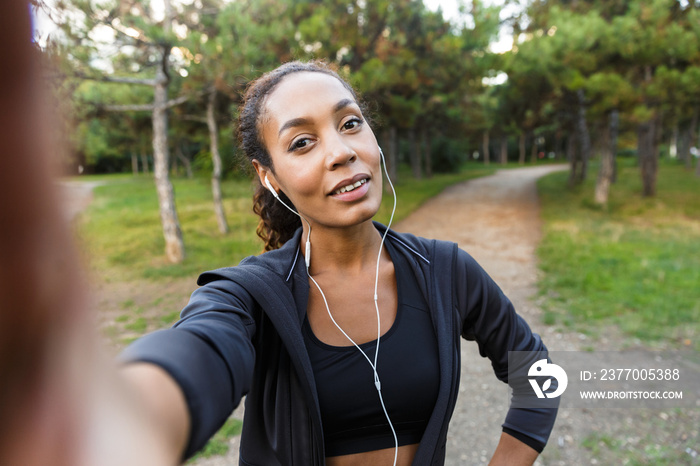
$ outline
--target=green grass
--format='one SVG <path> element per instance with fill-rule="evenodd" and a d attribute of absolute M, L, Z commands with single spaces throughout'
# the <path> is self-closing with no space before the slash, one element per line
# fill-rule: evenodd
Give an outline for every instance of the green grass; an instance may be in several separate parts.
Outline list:
<path fill-rule="evenodd" d="M 160 223 L 156 193 L 152 178 L 147 176 L 121 176 L 105 176 L 104 184 L 94 189 L 94 200 L 80 221 L 79 234 L 83 241 L 91 264 L 105 279 L 118 281 L 145 278 L 157 280 L 162 278 L 194 276 L 203 271 L 236 264 L 243 258 L 261 252 L 262 243 L 255 234 L 258 219 L 252 212 L 252 184 L 247 180 L 226 180 L 223 184 L 224 207 L 230 231 L 227 235 L 219 233 L 214 215 L 209 179 L 173 179 L 178 213 L 185 242 L 186 258 L 181 265 L 168 264 L 164 256 L 164 242 Z M 402 171 L 396 187 L 399 197 L 395 222 L 403 218 L 429 198 L 437 194 L 450 184 L 491 173 L 493 169 L 474 164 L 456 174 L 437 175 L 430 179 L 418 181 L 411 178 L 406 171 Z M 384 223 L 388 221 L 392 199 L 388 193 L 376 218 Z M 100 177 L 92 176 L 90 181 L 101 181 Z M 125 302 L 122 307 L 129 307 L 131 303 Z"/>
<path fill-rule="evenodd" d="M 657 182 L 657 197 L 641 198 L 641 183 L 638 168 L 628 165 L 621 167 L 618 181 L 612 188 L 608 208 L 593 205 L 593 192 L 597 170 L 592 166 L 587 183 L 570 190 L 564 189 L 568 173 L 557 173 L 544 178 L 538 183 L 544 222 L 544 237 L 539 247 L 540 267 L 545 273 L 539 285 L 545 300 L 545 323 L 567 326 L 594 334 L 607 325 L 615 325 L 627 335 L 646 342 L 661 341 L 700 348 L 697 336 L 700 332 L 700 180 L 680 166 L 668 163 L 661 165 Z"/>
<path fill-rule="evenodd" d="M 242 429 L 242 421 L 234 418 L 229 418 L 219 430 L 209 441 L 202 450 L 201 450 L 188 461 L 189 464 L 199 459 L 219 455 L 223 455 L 227 453 L 229 449 L 229 442 L 230 438 L 240 434 Z"/>
<path fill-rule="evenodd" d="M 697 436 L 692 433 L 697 427 L 697 417 L 677 408 L 673 410 L 662 411 L 656 410 L 637 410 L 628 421 L 644 427 L 637 430 L 632 426 L 626 423 L 613 429 L 613 432 L 592 432 L 581 440 L 581 446 L 590 452 L 590 456 L 598 460 L 598 464 L 621 464 L 633 466 L 656 465 L 662 466 L 699 464 L 698 455 Z"/>
<path fill-rule="evenodd" d="M 129 323 L 125 325 L 125 329 L 135 332 L 144 333 L 148 327 L 148 323 L 146 319 L 142 317 L 137 317 L 134 321 Z"/>
<path fill-rule="evenodd" d="M 185 242 L 186 254 L 185 262 L 178 265 L 168 264 L 164 256 L 164 241 L 160 222 L 156 192 L 152 178 L 147 176 L 120 177 L 118 182 L 113 182 L 108 178 L 107 184 L 94 188 L 94 200 L 84 215 L 79 230 L 93 267 L 111 280 L 126 280 L 146 277 L 155 279 L 170 277 L 193 276 L 204 270 L 234 264 L 247 255 L 260 250 L 260 245 L 255 234 L 256 220 L 250 210 L 252 191 L 249 181 L 229 180 L 223 183 L 224 206 L 231 231 L 226 235 L 219 233 L 214 215 L 209 181 L 204 179 L 174 179 L 177 208 Z"/>

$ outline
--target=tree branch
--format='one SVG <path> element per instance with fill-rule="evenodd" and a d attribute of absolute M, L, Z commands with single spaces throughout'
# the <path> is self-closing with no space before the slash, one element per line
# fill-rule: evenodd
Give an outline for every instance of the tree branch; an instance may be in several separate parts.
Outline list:
<path fill-rule="evenodd" d="M 104 105 L 96 104 L 96 107 L 101 110 L 118 112 L 139 111 L 147 111 L 152 112 L 156 107 L 152 104 L 144 104 L 122 105 Z M 170 108 L 184 103 L 203 94 L 202 92 L 198 93 L 181 96 L 175 99 L 171 99 L 165 103 L 165 108 Z"/>
<path fill-rule="evenodd" d="M 154 79 L 133 78 L 123 77 L 114 77 L 104 76 L 98 79 L 107 82 L 119 83 L 132 84 L 137 84 L 151 86 L 155 86 L 158 82 Z"/>
<path fill-rule="evenodd" d="M 117 83 L 134 84 L 152 86 L 153 88 L 158 82 L 154 79 L 135 78 L 123 77 L 97 76 L 98 77 L 86 75 L 82 73 L 76 73 L 74 76 L 81 79 Z"/>
<path fill-rule="evenodd" d="M 207 122 L 206 118 L 198 116 L 192 115 L 183 115 L 179 116 L 179 119 L 188 121 L 192 121 L 206 124 Z"/>
<path fill-rule="evenodd" d="M 173 99 L 168 101 L 165 106 L 166 108 L 170 108 L 181 104 L 186 102 L 192 98 L 194 97 L 198 97 L 202 93 L 198 93 L 193 95 L 192 94 L 179 97 L 180 98 Z"/>
<path fill-rule="evenodd" d="M 153 104 L 149 104 L 121 105 L 101 105 L 97 104 L 96 107 L 101 110 L 116 112 L 141 111 L 147 111 L 152 112 L 155 108 Z"/>

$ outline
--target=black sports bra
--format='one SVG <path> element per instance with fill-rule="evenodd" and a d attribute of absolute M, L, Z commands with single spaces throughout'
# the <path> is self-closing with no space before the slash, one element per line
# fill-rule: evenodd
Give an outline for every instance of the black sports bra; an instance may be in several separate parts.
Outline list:
<path fill-rule="evenodd" d="M 393 261 L 397 280 L 398 305 L 396 318 L 392 326 L 381 338 L 377 367 L 381 382 L 382 393 L 386 407 L 397 434 L 399 445 L 419 443 L 434 407 L 439 386 L 438 348 L 427 303 L 405 258 L 388 241 L 384 244 Z M 314 373 L 322 417 L 326 456 L 336 456 L 394 447 L 394 439 L 383 411 L 375 385 L 371 366 L 354 346 L 338 347 L 327 345 L 315 337 L 306 318 L 303 327 L 304 338 Z M 359 345 L 372 361 L 377 340 Z"/>

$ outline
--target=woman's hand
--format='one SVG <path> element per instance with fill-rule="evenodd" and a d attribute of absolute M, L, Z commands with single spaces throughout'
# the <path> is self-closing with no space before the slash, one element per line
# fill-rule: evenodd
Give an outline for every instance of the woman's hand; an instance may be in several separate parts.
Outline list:
<path fill-rule="evenodd" d="M 491 460 L 488 466 L 530 466 L 534 463 L 538 456 L 537 451 L 508 434 L 502 433 L 499 443 Z"/>
<path fill-rule="evenodd" d="M 0 22 L 0 60 L 4 65 L 0 70 L 0 280 L 0 464 L 31 466 L 37 465 L 161 465 L 178 463 L 187 433 L 187 417 L 182 394 L 171 379 L 154 367 L 134 367 L 119 373 L 110 358 L 100 354 L 96 328 L 89 315 L 85 289 L 68 225 L 57 202 L 59 198 L 52 171 L 61 154 L 48 138 L 51 133 L 48 98 L 42 87 L 37 51 L 32 45 L 28 1 L 4 2 Z M 152 402 L 154 392 L 161 392 L 161 402 L 172 401 L 170 414 L 158 414 Z"/>

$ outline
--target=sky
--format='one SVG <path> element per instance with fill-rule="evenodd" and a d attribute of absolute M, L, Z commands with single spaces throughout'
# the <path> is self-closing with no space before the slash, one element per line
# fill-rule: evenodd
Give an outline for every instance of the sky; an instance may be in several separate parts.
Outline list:
<path fill-rule="evenodd" d="M 434 11 L 441 8 L 445 17 L 448 19 L 457 18 L 459 5 L 461 0 L 423 0 L 425 5 L 430 9 Z M 45 43 L 47 35 L 55 29 L 50 21 L 44 15 L 40 14 L 35 17 L 34 25 L 36 30 L 35 36 L 39 44 Z M 501 53 L 510 50 L 512 46 L 512 37 L 509 31 L 503 30 L 500 35 L 499 40 L 493 43 L 491 49 L 497 53 Z M 506 0 L 482 0 L 486 6 L 502 6 Z M 501 14 L 502 18 L 512 13 L 518 8 L 511 5 L 503 8 Z M 156 8 L 160 2 L 156 0 L 151 3 Z M 47 4 L 53 4 L 53 0 L 45 0 Z"/>
<path fill-rule="evenodd" d="M 423 3 L 430 9 L 434 11 L 441 7 L 445 19 L 452 19 L 458 16 L 460 0 L 423 0 Z M 511 32 L 503 28 L 500 33 L 498 40 L 492 43 L 490 49 L 496 53 L 502 53 L 511 50 L 513 40 Z M 497 6 L 502 7 L 500 18 L 503 19 L 518 11 L 518 6 L 511 4 L 507 6 L 503 7 L 505 0 L 481 0 L 485 6 Z M 519 3 L 524 3 L 524 0 L 519 0 Z"/>

